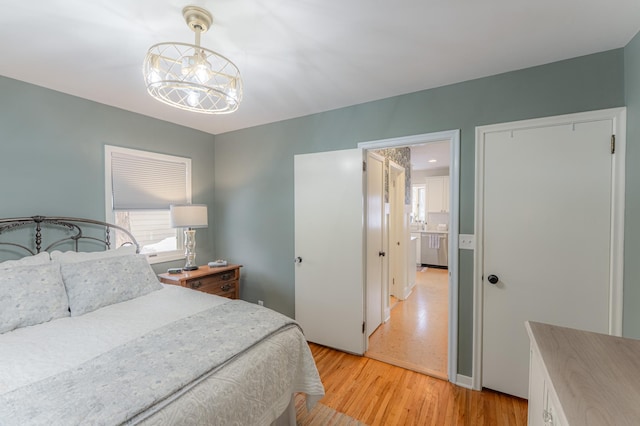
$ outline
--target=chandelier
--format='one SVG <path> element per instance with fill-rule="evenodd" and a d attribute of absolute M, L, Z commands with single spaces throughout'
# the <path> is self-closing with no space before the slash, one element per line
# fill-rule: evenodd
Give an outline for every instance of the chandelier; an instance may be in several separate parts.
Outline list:
<path fill-rule="evenodd" d="M 231 113 L 237 110 L 242 98 L 242 84 L 239 70 L 235 64 L 225 57 L 215 52 L 200 46 L 200 36 L 211 26 L 212 16 L 207 10 L 194 6 L 186 6 L 182 12 L 188 26 L 195 34 L 195 41 L 194 45 L 176 42 L 162 43 L 151 46 L 144 60 L 143 71 L 148 93 L 160 101 L 172 106 L 189 111 L 211 114 Z"/>

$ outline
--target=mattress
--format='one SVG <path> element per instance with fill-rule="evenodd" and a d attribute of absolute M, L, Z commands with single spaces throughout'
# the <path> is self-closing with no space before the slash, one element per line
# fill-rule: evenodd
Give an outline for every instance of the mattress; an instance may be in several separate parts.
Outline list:
<path fill-rule="evenodd" d="M 0 425 L 47 424 L 99 424 L 137 424 L 154 425 L 177 424 L 221 424 L 269 425 L 282 416 L 296 392 L 307 393 L 307 404 L 310 408 L 325 393 L 314 362 L 301 330 L 284 316 L 242 301 L 235 301 L 175 286 L 164 285 L 162 289 L 127 301 L 107 306 L 79 316 L 61 318 L 38 325 L 20 328 L 0 335 Z M 171 375 L 184 380 L 182 369 L 196 375 L 169 393 L 141 406 L 134 405 L 124 413 L 117 410 L 123 395 L 126 403 L 146 399 L 144 393 L 156 387 L 155 382 L 168 381 Z M 233 347 L 242 330 L 258 328 L 270 318 L 287 324 L 266 332 L 266 337 L 249 341 L 246 348 L 227 355 L 217 354 L 223 346 Z M 99 372 L 108 359 L 115 359 L 122 385 L 103 378 Z M 188 351 L 174 354 L 179 361 L 175 366 L 165 365 L 173 351 Z M 203 366 L 214 356 L 221 357 L 213 366 Z M 137 346 L 153 338 L 160 339 L 151 346 Z M 148 381 L 164 367 L 169 373 Z M 189 361 L 199 368 L 195 373 L 185 366 Z M 83 383 L 75 379 L 88 370 Z M 190 331 L 192 342 L 182 341 Z M 79 403 L 85 396 L 91 404 Z M 115 405 L 116 411 L 110 411 L 109 405 Z M 171 350 L 172 342 L 178 346 Z"/>

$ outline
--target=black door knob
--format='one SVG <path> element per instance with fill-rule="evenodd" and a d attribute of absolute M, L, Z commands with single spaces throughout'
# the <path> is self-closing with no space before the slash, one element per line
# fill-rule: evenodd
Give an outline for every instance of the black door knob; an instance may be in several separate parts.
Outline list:
<path fill-rule="evenodd" d="M 383 251 L 379 251 L 379 256 L 381 257 L 383 257 L 387 254 Z"/>
<path fill-rule="evenodd" d="M 494 284 L 498 283 L 499 279 L 499 277 L 495 275 L 491 274 L 493 275 L 489 275 L 488 278 L 489 283 Z"/>

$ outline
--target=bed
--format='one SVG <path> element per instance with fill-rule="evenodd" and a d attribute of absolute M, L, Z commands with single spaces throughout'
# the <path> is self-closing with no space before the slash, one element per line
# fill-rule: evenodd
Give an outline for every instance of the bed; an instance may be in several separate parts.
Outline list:
<path fill-rule="evenodd" d="M 239 300 L 232 300 L 176 286 L 160 284 L 144 256 L 140 255 L 134 238 L 122 227 L 88 219 L 35 217 L 0 219 L 0 257 L 17 257 L 21 250 L 30 256 L 0 262 L 0 425 L 101 425 L 124 424 L 157 425 L 248 425 L 295 424 L 294 394 L 304 393 L 309 410 L 325 393 L 305 338 L 294 321 L 269 309 Z M 115 249 L 112 242 L 124 238 L 128 241 Z M 17 241 L 27 235 L 32 242 L 29 246 Z M 102 244 L 102 251 L 90 251 Z"/>

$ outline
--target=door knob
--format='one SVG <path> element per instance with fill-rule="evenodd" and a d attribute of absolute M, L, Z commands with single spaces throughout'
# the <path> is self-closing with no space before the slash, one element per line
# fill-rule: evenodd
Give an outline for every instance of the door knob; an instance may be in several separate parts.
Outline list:
<path fill-rule="evenodd" d="M 297 257 L 294 259 L 294 263 L 298 264 L 301 263 L 302 263 L 302 259 L 301 257 Z"/>
<path fill-rule="evenodd" d="M 489 275 L 488 278 L 489 283 L 494 284 L 498 283 L 499 279 L 499 277 L 495 275 L 491 274 L 493 275 Z"/>
<path fill-rule="evenodd" d="M 383 251 L 379 251 L 379 256 L 381 257 L 383 257 L 387 254 Z"/>

